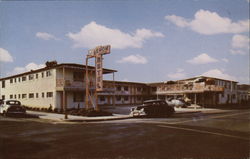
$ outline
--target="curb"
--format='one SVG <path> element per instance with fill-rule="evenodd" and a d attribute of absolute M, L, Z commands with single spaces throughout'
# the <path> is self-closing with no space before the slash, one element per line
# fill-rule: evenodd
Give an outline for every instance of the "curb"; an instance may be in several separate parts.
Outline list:
<path fill-rule="evenodd" d="M 134 117 L 120 117 L 118 118 L 112 118 L 104 119 L 106 118 L 98 119 L 62 119 L 63 121 L 72 122 L 91 122 L 104 121 L 115 120 L 119 120 L 130 119 Z"/>

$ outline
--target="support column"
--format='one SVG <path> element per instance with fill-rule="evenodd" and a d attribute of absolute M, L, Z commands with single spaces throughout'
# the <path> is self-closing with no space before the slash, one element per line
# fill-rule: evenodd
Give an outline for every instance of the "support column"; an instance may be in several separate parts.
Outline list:
<path fill-rule="evenodd" d="M 68 119 L 67 110 L 67 101 L 66 97 L 67 99 L 65 88 L 65 67 L 63 67 L 63 104 L 64 118 L 67 119 Z"/>
<path fill-rule="evenodd" d="M 116 90 L 115 83 L 115 75 L 113 71 L 113 86 L 114 90 L 113 94 L 112 101 L 113 106 L 115 106 L 115 94 Z"/>
<path fill-rule="evenodd" d="M 86 66 L 84 67 L 86 67 L 85 71 L 86 69 L 86 74 L 85 87 L 86 91 L 85 96 L 86 100 L 85 98 L 85 108 L 88 109 L 89 109 L 89 86 L 87 85 L 89 85 L 88 70 L 88 58 L 86 58 Z"/>
<path fill-rule="evenodd" d="M 197 94 L 195 92 L 195 108 L 196 110 L 197 102 Z"/>

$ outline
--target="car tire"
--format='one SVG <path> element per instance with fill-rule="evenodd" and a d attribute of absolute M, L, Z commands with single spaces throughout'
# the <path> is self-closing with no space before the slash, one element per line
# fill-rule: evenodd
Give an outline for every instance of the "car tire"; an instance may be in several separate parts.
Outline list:
<path fill-rule="evenodd" d="M 3 116 L 6 117 L 7 115 L 6 111 L 3 111 Z"/>

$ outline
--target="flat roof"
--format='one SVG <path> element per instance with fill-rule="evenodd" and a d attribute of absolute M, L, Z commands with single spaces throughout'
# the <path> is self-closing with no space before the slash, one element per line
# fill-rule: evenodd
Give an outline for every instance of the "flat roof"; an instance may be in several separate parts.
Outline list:
<path fill-rule="evenodd" d="M 18 74 L 9 76 L 2 78 L 0 78 L 0 82 L 1 80 L 5 80 L 8 79 L 22 76 L 31 74 L 39 72 L 48 70 L 56 68 L 67 68 L 80 69 L 84 69 L 84 70 L 86 69 L 86 65 L 71 63 L 60 63 L 62 64 L 57 64 L 53 66 L 48 67 L 46 66 L 43 68 L 38 69 Z M 112 72 L 117 72 L 117 70 L 108 69 L 104 68 L 103 70 L 103 74 L 114 73 Z M 91 70 L 95 70 L 95 67 L 93 66 L 88 66 L 88 69 Z"/>

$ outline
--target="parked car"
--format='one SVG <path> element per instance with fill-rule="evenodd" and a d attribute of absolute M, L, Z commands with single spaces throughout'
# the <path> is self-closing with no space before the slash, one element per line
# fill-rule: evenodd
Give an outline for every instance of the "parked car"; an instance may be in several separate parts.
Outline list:
<path fill-rule="evenodd" d="M 170 99 L 165 102 L 167 102 L 169 106 L 176 107 L 180 107 L 185 108 L 191 105 L 191 104 L 182 99 Z"/>
<path fill-rule="evenodd" d="M 20 101 L 16 100 L 4 100 L 2 105 L 0 105 L 0 113 L 4 115 L 5 117 L 5 115 L 14 114 L 24 114 L 26 113 L 26 109 L 22 106 Z"/>
<path fill-rule="evenodd" d="M 175 111 L 174 108 L 168 105 L 165 100 L 146 100 L 148 101 L 144 101 L 143 104 L 133 108 L 131 108 L 131 115 L 134 116 L 139 116 L 156 117 L 168 117 L 172 115 Z"/>

